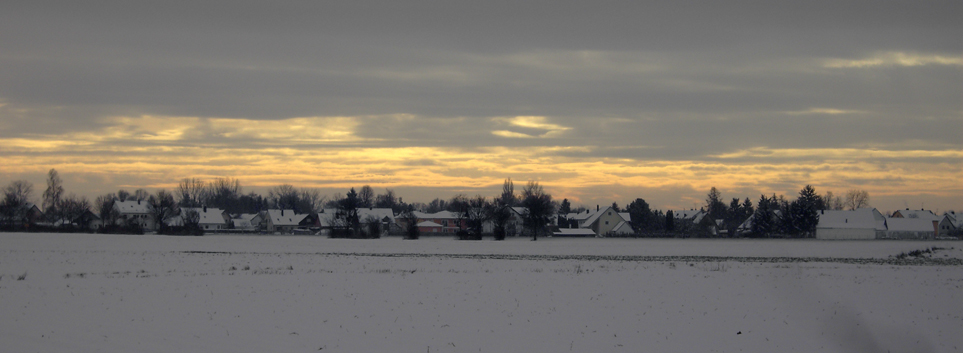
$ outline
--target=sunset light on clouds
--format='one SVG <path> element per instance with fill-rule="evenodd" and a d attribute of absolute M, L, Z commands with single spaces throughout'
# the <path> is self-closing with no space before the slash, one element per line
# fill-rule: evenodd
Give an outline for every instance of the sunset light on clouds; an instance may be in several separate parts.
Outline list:
<path fill-rule="evenodd" d="M 639 196 L 661 210 L 700 207 L 710 187 L 717 187 L 727 197 L 758 199 L 761 193 L 793 195 L 809 183 L 819 192 L 865 189 L 872 195 L 872 205 L 885 211 L 907 207 L 963 211 L 963 6 L 960 2 L 715 2 L 709 5 L 559 2 L 492 3 L 348 2 L 337 4 L 306 2 L 206 2 L 121 3 L 108 5 L 3 3 L 0 13 L 0 184 L 24 178 L 41 188 L 48 169 L 57 168 L 68 192 L 91 197 L 122 188 L 172 189 L 181 178 L 238 177 L 247 193 L 287 183 L 332 194 L 363 185 L 395 189 L 405 200 L 425 202 L 458 194 L 495 196 L 505 178 L 539 181 L 555 199 L 569 198 L 575 204 L 625 204 Z"/>

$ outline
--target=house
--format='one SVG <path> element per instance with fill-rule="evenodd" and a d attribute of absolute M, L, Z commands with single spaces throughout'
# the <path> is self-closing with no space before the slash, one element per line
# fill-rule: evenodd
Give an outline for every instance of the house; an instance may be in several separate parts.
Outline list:
<path fill-rule="evenodd" d="M 427 235 L 432 234 L 430 235 L 440 234 L 445 232 L 444 226 L 438 223 L 431 221 L 422 221 L 417 224 L 418 230 L 420 234 Z"/>
<path fill-rule="evenodd" d="M 305 228 L 312 225 L 308 224 L 302 224 L 307 218 L 309 222 L 318 222 L 314 219 L 310 219 L 308 214 L 296 214 L 294 210 L 290 209 L 285 210 L 271 209 L 264 212 L 263 219 L 264 228 L 269 232 L 291 233 L 292 232 L 300 227 Z"/>
<path fill-rule="evenodd" d="M 938 224 L 940 236 L 952 236 L 958 234 L 961 229 L 963 229 L 963 222 L 960 220 L 963 219 L 963 215 L 956 214 L 952 211 L 949 212 L 944 212 L 943 217 L 941 217 Z"/>
<path fill-rule="evenodd" d="M 886 218 L 886 224 L 887 228 L 883 237 L 885 239 L 933 239 L 939 236 L 939 231 L 938 227 L 939 221 L 925 218 L 901 218 L 895 217 L 893 218 Z"/>
<path fill-rule="evenodd" d="M 44 213 L 40 209 L 37 205 L 28 202 L 20 207 L 15 207 L 2 210 L 4 214 L 0 214 L 0 225 L 16 227 L 20 227 L 33 225 L 42 222 L 45 217 Z"/>
<path fill-rule="evenodd" d="M 910 210 L 908 207 L 904 210 L 898 210 L 894 212 L 891 218 L 913 218 L 931 220 L 938 220 L 941 218 L 932 212 L 932 211 L 920 209 L 921 210 Z"/>
<path fill-rule="evenodd" d="M 230 220 L 231 222 L 230 226 L 235 230 L 245 232 L 252 232 L 258 230 L 261 222 L 261 215 L 258 213 L 243 213 L 237 215 Z"/>
<path fill-rule="evenodd" d="M 596 236 L 605 236 L 611 234 L 625 235 L 634 233 L 630 224 L 631 218 L 629 213 L 620 213 L 611 207 L 607 207 L 591 214 L 588 218 L 580 222 L 580 228 L 590 229 L 594 232 Z"/>
<path fill-rule="evenodd" d="M 440 231 L 442 233 L 449 233 L 453 234 L 459 231 L 467 228 L 466 220 L 455 212 L 445 211 L 441 211 L 434 213 L 427 213 L 415 211 L 414 213 L 418 220 L 418 225 L 420 228 L 423 222 L 429 222 L 440 225 L 442 227 Z M 360 217 L 360 209 L 359 211 L 359 219 Z"/>
<path fill-rule="evenodd" d="M 736 228 L 736 234 L 747 234 L 752 233 L 752 229 L 753 223 L 756 213 L 754 213 L 751 215 Z M 781 215 L 781 210 L 772 210 L 772 224 L 777 224 Z"/>
<path fill-rule="evenodd" d="M 396 222 L 396 218 L 391 208 L 358 208 L 357 213 L 359 223 L 364 224 L 371 222 L 377 222 L 381 223 L 382 236 L 386 235 L 393 228 L 397 228 Z M 337 222 L 336 218 L 339 210 L 335 208 L 324 208 L 317 215 L 317 226 L 321 228 L 323 232 L 327 232 L 335 227 Z"/>
<path fill-rule="evenodd" d="M 886 220 L 882 214 L 875 208 L 862 208 L 854 210 L 824 210 L 820 211 L 818 224 L 816 228 L 816 239 L 846 240 L 855 239 L 876 239 L 884 237 L 887 229 Z"/>
<path fill-rule="evenodd" d="M 117 220 L 118 224 L 129 225 L 137 225 L 146 230 L 155 230 L 157 229 L 152 212 L 152 208 L 148 202 L 141 200 L 129 200 L 125 201 L 115 201 L 113 204 L 113 209 L 119 216 Z"/>
<path fill-rule="evenodd" d="M 99 229 L 103 227 L 103 222 L 101 218 L 97 215 L 88 209 L 74 219 L 73 223 L 90 230 L 95 230 Z"/>
<path fill-rule="evenodd" d="M 198 226 L 205 231 L 214 231 L 228 229 L 229 218 L 226 212 L 218 208 L 210 208 L 206 207 L 194 208 L 185 208 L 181 208 L 182 212 L 186 210 L 192 211 L 198 213 Z"/>
<path fill-rule="evenodd" d="M 674 218 L 678 221 L 688 221 L 694 224 L 699 224 L 708 213 L 703 210 L 697 210 L 691 209 L 689 210 L 673 211 Z M 680 224 L 682 222 L 677 222 Z"/>

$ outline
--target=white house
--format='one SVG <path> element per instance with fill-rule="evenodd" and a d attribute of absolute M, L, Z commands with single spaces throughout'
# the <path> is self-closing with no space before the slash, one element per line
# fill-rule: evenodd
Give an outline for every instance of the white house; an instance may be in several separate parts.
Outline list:
<path fill-rule="evenodd" d="M 265 224 L 265 229 L 270 232 L 292 232 L 300 226 L 302 221 L 310 215 L 306 214 L 296 214 L 293 209 L 282 210 L 274 209 L 269 209 L 264 214 L 264 220 L 261 222 Z"/>
<path fill-rule="evenodd" d="M 837 240 L 850 239 L 875 239 L 884 237 L 886 229 L 886 220 L 882 214 L 875 208 L 862 208 L 854 210 L 826 210 L 820 211 L 819 218 L 819 222 L 816 228 L 816 239 L 833 239 Z"/>
<path fill-rule="evenodd" d="M 629 213 L 622 213 L 618 212 L 611 207 L 608 207 L 591 214 L 588 218 L 580 222 L 580 228 L 592 229 L 597 236 L 605 236 L 611 234 L 625 235 L 634 233 L 630 225 L 631 217 Z"/>
<path fill-rule="evenodd" d="M 890 239 L 933 239 L 939 236 L 939 231 L 938 227 L 939 221 L 926 218 L 886 218 L 887 229 L 883 238 Z"/>
<path fill-rule="evenodd" d="M 689 221 L 694 224 L 699 224 L 708 213 L 703 210 L 697 210 L 691 209 L 688 210 L 673 211 L 673 217 L 677 220 L 682 220 Z"/>
<path fill-rule="evenodd" d="M 185 208 L 181 208 L 182 212 L 186 210 L 197 212 L 198 216 L 198 226 L 205 231 L 212 230 L 217 230 L 228 229 L 228 222 L 229 218 L 226 213 L 226 212 L 218 208 L 198 207 L 200 208 Z"/>
<path fill-rule="evenodd" d="M 140 200 L 133 201 L 129 200 L 127 201 L 115 201 L 113 204 L 113 208 L 119 215 L 117 222 L 129 225 L 131 224 L 135 224 L 146 230 L 156 230 L 157 228 L 152 213 L 152 209 L 148 202 Z"/>

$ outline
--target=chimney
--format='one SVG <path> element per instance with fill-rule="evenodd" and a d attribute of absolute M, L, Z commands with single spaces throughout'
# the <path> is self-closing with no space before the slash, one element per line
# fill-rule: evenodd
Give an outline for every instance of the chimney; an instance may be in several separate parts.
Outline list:
<path fill-rule="evenodd" d="M 597 205 L 597 213 L 600 209 L 600 205 Z"/>
<path fill-rule="evenodd" d="M 849 218 L 845 219 L 845 223 L 848 223 L 848 219 Z"/>
<path fill-rule="evenodd" d="M 139 198 L 137 201 L 138 206 L 139 205 L 141 204 L 141 200 Z"/>
<path fill-rule="evenodd" d="M 824 211 L 826 210 L 820 210 L 820 214 L 824 214 Z"/>
<path fill-rule="evenodd" d="M 207 212 L 207 208 L 206 204 L 203 208 L 203 212 L 205 213 Z"/>
<path fill-rule="evenodd" d="M 281 209 L 281 216 L 284 216 L 284 209 Z"/>

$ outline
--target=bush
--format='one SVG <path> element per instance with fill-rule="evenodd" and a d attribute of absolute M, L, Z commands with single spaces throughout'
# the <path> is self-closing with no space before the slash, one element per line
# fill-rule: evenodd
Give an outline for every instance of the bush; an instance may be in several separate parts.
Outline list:
<path fill-rule="evenodd" d="M 349 228 L 333 228 L 329 234 L 329 238 L 340 239 L 375 239 L 380 238 L 380 233 L 370 234 L 366 232 L 362 231 L 356 232 Z"/>
<path fill-rule="evenodd" d="M 204 230 L 197 226 L 162 226 L 158 232 L 158 234 L 166 235 L 181 236 L 204 236 Z"/>
<path fill-rule="evenodd" d="M 482 240 L 482 235 L 480 234 L 474 234 L 469 232 L 465 230 L 459 230 L 456 234 L 456 239 L 461 240 Z"/>
<path fill-rule="evenodd" d="M 499 241 L 504 241 L 506 237 L 506 233 L 503 227 L 496 227 L 494 230 L 494 240 Z"/>
<path fill-rule="evenodd" d="M 143 228 L 138 225 L 134 224 L 129 224 L 121 226 L 117 225 L 107 225 L 100 229 L 97 233 L 110 234 L 138 234 L 136 235 L 144 234 Z"/>

